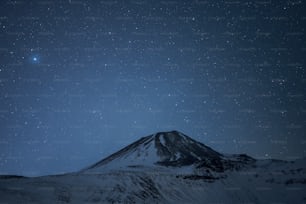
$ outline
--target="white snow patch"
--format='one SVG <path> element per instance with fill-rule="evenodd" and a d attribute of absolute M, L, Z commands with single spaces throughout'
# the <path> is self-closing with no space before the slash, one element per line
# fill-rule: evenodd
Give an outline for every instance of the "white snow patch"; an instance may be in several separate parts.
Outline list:
<path fill-rule="evenodd" d="M 193 152 L 190 152 L 191 155 L 195 157 L 199 160 L 201 160 L 201 157 L 200 157 Z"/>
<path fill-rule="evenodd" d="M 175 155 L 175 156 L 177 160 L 181 158 L 182 157 L 180 152 L 177 152 Z"/>
<path fill-rule="evenodd" d="M 166 142 L 163 134 L 162 135 L 161 134 L 159 138 L 160 138 L 161 145 L 162 144 L 164 146 L 166 146 Z"/>

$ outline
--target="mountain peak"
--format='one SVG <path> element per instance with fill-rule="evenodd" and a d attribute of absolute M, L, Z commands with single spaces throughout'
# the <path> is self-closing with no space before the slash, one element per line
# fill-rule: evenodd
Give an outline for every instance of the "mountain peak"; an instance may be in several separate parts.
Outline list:
<path fill-rule="evenodd" d="M 97 170 L 101 168 L 109 167 L 111 168 L 135 166 L 172 166 L 174 167 L 191 165 L 204 160 L 219 160 L 222 155 L 209 147 L 193 139 L 178 131 L 174 130 L 167 132 L 159 132 L 142 138 L 104 159 L 103 159 L 90 167 L 86 170 Z"/>
<path fill-rule="evenodd" d="M 171 131 L 165 132 L 159 132 L 153 135 L 155 138 L 160 140 L 161 141 L 168 140 L 172 141 L 174 140 L 187 138 L 189 136 L 187 136 L 180 132 L 175 130 Z"/>

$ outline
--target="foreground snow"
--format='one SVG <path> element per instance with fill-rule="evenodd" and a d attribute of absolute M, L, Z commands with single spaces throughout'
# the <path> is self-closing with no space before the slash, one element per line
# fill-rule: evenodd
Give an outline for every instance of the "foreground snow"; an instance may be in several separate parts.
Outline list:
<path fill-rule="evenodd" d="M 298 160 L 290 162 L 277 160 L 256 160 L 245 155 L 229 155 L 225 156 L 181 134 L 174 132 L 155 135 L 143 138 L 120 151 L 79 172 L 61 175 L 30 178 L 11 176 L 0 176 L 0 203 L 111 203 L 289 203 L 306 203 L 306 160 Z M 174 141 L 172 137 L 177 137 Z"/>

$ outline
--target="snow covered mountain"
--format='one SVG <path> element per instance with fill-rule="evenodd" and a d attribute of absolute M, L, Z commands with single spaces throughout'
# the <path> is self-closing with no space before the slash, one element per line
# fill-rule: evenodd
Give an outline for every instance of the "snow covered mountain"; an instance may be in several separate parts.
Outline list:
<path fill-rule="evenodd" d="M 15 176 L 0 176 L 0 203 L 306 203 L 306 160 L 287 161 L 275 160 L 257 160 L 244 154 L 236 155 L 224 155 L 199 142 L 177 131 L 158 133 L 142 138 L 117 152 L 89 167 L 78 172 L 61 175 L 30 178 Z"/>
<path fill-rule="evenodd" d="M 154 165 L 167 166 L 178 167 L 183 166 L 190 165 L 203 160 L 204 159 L 215 160 L 219 160 L 222 155 L 219 153 L 181 133 L 176 131 L 170 132 L 163 132 L 148 136 L 142 138 L 119 151 L 113 154 L 88 168 L 89 171 L 98 171 L 101 169 L 113 167 L 117 168 L 120 167 L 147 166 L 156 166 Z"/>

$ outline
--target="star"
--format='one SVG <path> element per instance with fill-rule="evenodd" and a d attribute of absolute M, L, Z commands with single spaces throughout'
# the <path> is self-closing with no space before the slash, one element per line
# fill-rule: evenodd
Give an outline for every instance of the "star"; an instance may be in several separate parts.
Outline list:
<path fill-rule="evenodd" d="M 34 63 L 35 64 L 40 62 L 40 59 L 38 55 L 33 55 L 35 56 L 32 55 L 30 59 L 31 63 Z"/>

